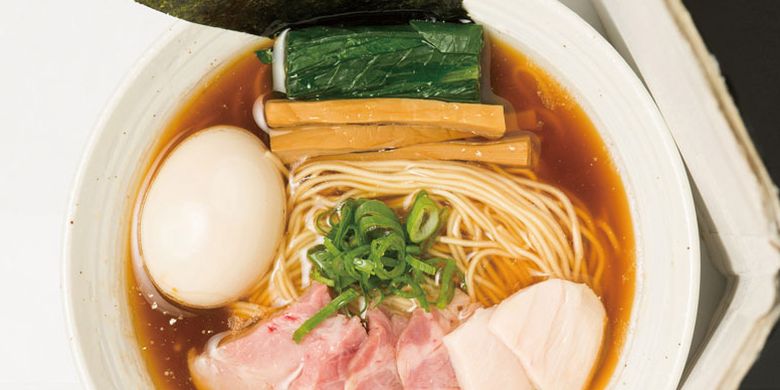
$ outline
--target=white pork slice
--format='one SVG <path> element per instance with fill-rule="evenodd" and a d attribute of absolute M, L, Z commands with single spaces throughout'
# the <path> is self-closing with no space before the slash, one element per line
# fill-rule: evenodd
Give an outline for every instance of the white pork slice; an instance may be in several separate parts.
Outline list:
<path fill-rule="evenodd" d="M 189 360 L 189 368 L 194 382 L 199 389 L 219 390 L 310 388 L 342 388 L 347 375 L 348 363 L 366 337 L 365 331 L 357 318 L 348 319 L 341 315 L 332 316 L 306 336 L 300 345 L 291 340 L 293 332 L 307 319 L 316 313 L 331 300 L 326 286 L 315 284 L 299 300 L 274 317 L 254 325 L 237 337 L 223 340 L 223 336 L 216 336 L 210 340 L 203 353 L 198 356 L 191 352 Z"/>
<path fill-rule="evenodd" d="M 444 337 L 443 341 L 449 353 L 450 360 L 461 388 L 465 390 L 498 389 L 513 389 L 518 390 L 533 389 L 522 365 L 513 352 L 488 330 L 488 323 L 495 308 L 478 309 L 470 318 L 449 334 Z"/>
<path fill-rule="evenodd" d="M 533 385 L 541 389 L 581 389 L 588 385 L 601 348 L 606 320 L 605 310 L 600 300 L 588 286 L 559 279 L 551 279 L 521 290 L 503 301 L 497 306 L 489 321 L 489 330 L 509 348 L 520 361 Z"/>

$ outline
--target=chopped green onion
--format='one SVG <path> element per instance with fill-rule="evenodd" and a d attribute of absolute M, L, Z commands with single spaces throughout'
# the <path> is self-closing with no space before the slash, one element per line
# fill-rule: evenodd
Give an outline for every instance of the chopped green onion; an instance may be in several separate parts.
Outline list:
<path fill-rule="evenodd" d="M 358 293 L 354 290 L 348 289 L 335 298 L 302 324 L 293 334 L 293 339 L 296 343 L 300 343 L 304 337 L 322 322 L 346 305 L 358 297 Z"/>
<path fill-rule="evenodd" d="M 429 197 L 425 191 L 421 191 L 416 195 L 414 203 L 408 217 L 406 224 L 406 229 L 410 239 L 414 243 L 420 243 L 432 237 L 440 227 L 439 213 L 440 213 L 438 204 Z"/>
<path fill-rule="evenodd" d="M 356 203 L 354 200 L 348 199 L 342 203 L 338 209 L 338 215 L 339 221 L 333 228 L 328 236 L 333 242 L 336 247 L 340 249 L 346 249 L 344 244 L 345 238 L 349 229 L 352 225 Z"/>
<path fill-rule="evenodd" d="M 369 275 L 373 273 L 376 264 L 367 259 L 357 257 L 353 259 L 354 267 L 362 273 Z"/>
<path fill-rule="evenodd" d="M 360 234 L 367 236 L 371 233 L 379 232 L 380 236 L 382 232 L 389 231 L 403 236 L 403 230 L 399 221 L 395 218 L 391 218 L 381 215 L 368 215 L 360 218 L 358 222 L 358 230 Z M 374 238 L 379 235 L 374 234 Z"/>
<path fill-rule="evenodd" d="M 436 271 L 437 271 L 435 267 L 418 259 L 411 255 L 407 255 L 406 260 L 412 268 L 416 269 L 426 274 L 431 275 L 435 275 Z"/>
<path fill-rule="evenodd" d="M 353 247 L 363 245 L 367 243 L 364 239 L 364 236 L 360 234 L 357 228 L 354 225 L 347 228 L 345 232 L 345 240 L 342 245 L 345 247 Z"/>
<path fill-rule="evenodd" d="M 389 234 L 387 235 L 376 239 L 371 242 L 371 260 L 378 261 L 385 257 L 391 257 L 389 254 L 396 254 L 392 257 L 402 261 L 404 259 L 406 246 L 403 237 L 397 234 Z"/>
<path fill-rule="evenodd" d="M 329 219 L 333 212 L 332 209 L 331 211 L 318 214 L 315 218 L 315 222 L 314 224 L 316 229 L 319 234 L 323 235 L 327 235 L 331 227 L 329 223 Z"/>
<path fill-rule="evenodd" d="M 324 268 L 326 263 L 330 261 L 333 256 L 327 250 L 324 245 L 317 245 L 308 249 L 307 255 L 312 262 L 319 268 Z"/>
<path fill-rule="evenodd" d="M 440 287 L 439 296 L 436 303 L 437 307 L 441 309 L 445 308 L 451 301 L 454 295 L 455 286 L 454 284 L 453 277 L 458 268 L 452 259 L 445 259 L 446 263 L 442 269 L 439 283 Z"/>
<path fill-rule="evenodd" d="M 412 289 L 415 294 L 415 298 L 420 306 L 422 308 L 426 311 L 429 311 L 429 305 L 426 294 L 419 284 L 415 280 L 411 279 L 408 282 Z"/>
<path fill-rule="evenodd" d="M 324 238 L 323 245 L 329 254 L 333 256 L 339 256 L 341 252 L 336 246 L 333 242 L 333 241 L 328 238 Z"/>
<path fill-rule="evenodd" d="M 375 274 L 379 279 L 384 280 L 391 280 L 403 275 L 406 270 L 406 263 L 403 261 L 395 261 L 395 264 L 392 264 L 392 268 L 388 270 L 383 267 L 377 267 L 375 270 Z M 386 257 L 382 260 L 387 259 Z"/>
<path fill-rule="evenodd" d="M 335 286 L 335 282 L 331 279 L 327 278 L 323 276 L 315 269 L 312 273 L 311 275 L 312 279 L 320 283 L 330 287 L 334 287 Z"/>
<path fill-rule="evenodd" d="M 324 231 L 323 243 L 309 248 L 307 255 L 313 266 L 310 278 L 332 288 L 338 295 L 336 299 L 303 324 L 295 333 L 297 343 L 323 320 L 357 297 L 364 299 L 363 309 L 369 305 L 378 305 L 385 297 L 393 295 L 416 301 L 421 309 L 429 311 L 432 304 L 442 308 L 451 302 L 455 290 L 464 278 L 456 276 L 459 271 L 453 259 L 426 258 L 426 254 L 447 214 L 448 209 L 439 205 L 424 191 L 420 191 L 416 196 L 405 227 L 391 208 L 379 200 L 347 199 L 335 208 L 319 215 L 316 225 Z M 439 288 L 435 301 L 429 300 L 428 292 L 433 288 Z"/>
<path fill-rule="evenodd" d="M 369 245 L 364 245 L 350 250 L 344 253 L 340 256 L 342 261 L 341 263 L 347 275 L 357 280 L 361 279 L 361 275 L 355 267 L 355 259 L 359 257 L 365 256 L 369 254 L 371 249 Z"/>
<path fill-rule="evenodd" d="M 355 219 L 358 220 L 365 216 L 376 215 L 381 215 L 391 219 L 397 220 L 395 213 L 384 203 L 380 201 L 376 200 L 366 200 L 358 207 L 355 213 Z"/>

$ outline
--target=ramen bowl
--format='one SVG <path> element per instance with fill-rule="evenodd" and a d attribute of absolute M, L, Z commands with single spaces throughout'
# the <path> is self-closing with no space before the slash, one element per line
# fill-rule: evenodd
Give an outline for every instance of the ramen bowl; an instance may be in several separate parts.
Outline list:
<path fill-rule="evenodd" d="M 651 97 L 627 64 L 597 32 L 564 6 L 553 0 L 471 0 L 464 2 L 471 15 L 491 33 L 516 48 L 553 77 L 576 100 L 595 126 L 609 151 L 627 193 L 634 230 L 636 283 L 631 313 L 623 349 L 608 386 L 612 388 L 676 388 L 684 367 L 693 331 L 699 287 L 699 254 L 696 218 L 686 173 L 673 141 Z M 70 337 L 83 382 L 90 389 L 148 388 L 153 386 L 134 334 L 127 294 L 130 219 L 135 196 L 152 159 L 164 145 L 159 144 L 164 129 L 184 97 L 194 94 L 200 84 L 226 63 L 262 42 L 261 38 L 181 22 L 155 45 L 127 78 L 104 113 L 91 140 L 72 194 L 64 251 L 63 286 Z"/>

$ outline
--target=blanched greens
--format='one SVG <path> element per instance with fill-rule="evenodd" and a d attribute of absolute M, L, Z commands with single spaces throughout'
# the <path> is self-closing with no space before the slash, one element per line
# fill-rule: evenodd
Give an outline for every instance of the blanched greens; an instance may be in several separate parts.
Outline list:
<path fill-rule="evenodd" d="M 452 21 L 466 18 L 467 14 L 462 6 L 462 0 L 196 0 L 136 0 L 137 2 L 170 15 L 195 23 L 263 36 L 269 36 L 287 27 L 317 24 L 372 24 L 403 23 L 412 19 L 431 19 L 443 21 Z"/>
<path fill-rule="evenodd" d="M 414 204 L 404 224 L 383 201 L 364 199 L 348 199 L 329 213 L 323 214 L 317 224 L 325 236 L 322 244 L 309 249 L 308 256 L 313 266 L 311 278 L 332 288 L 338 295 L 332 302 L 305 322 L 293 335 L 297 343 L 320 322 L 360 296 L 366 300 L 365 305 L 376 305 L 386 297 L 394 295 L 415 300 L 422 309 L 429 310 L 432 304 L 442 309 L 451 302 L 456 289 L 462 278 L 453 259 L 427 258 L 425 253 L 436 238 L 439 229 L 446 218 L 447 210 L 431 198 L 423 190 L 416 195 Z M 431 289 L 439 289 L 432 299 Z"/>
<path fill-rule="evenodd" d="M 460 102 L 480 102 L 480 66 L 483 43 L 483 29 L 477 24 L 443 23 L 420 21 L 412 21 L 404 25 L 361 27 L 337 27 L 319 26 L 290 31 L 286 37 L 285 58 L 285 87 L 288 98 L 305 100 L 384 97 L 427 98 Z M 267 59 L 268 53 L 260 52 Z"/>

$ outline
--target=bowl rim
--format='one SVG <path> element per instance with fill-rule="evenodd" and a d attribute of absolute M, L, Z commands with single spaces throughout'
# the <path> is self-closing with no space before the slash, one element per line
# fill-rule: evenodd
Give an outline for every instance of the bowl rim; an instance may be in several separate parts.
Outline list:
<path fill-rule="evenodd" d="M 87 388 L 94 389 L 98 387 L 89 371 L 84 351 L 82 347 L 80 337 L 76 329 L 75 306 L 71 276 L 73 269 L 72 255 L 73 237 L 71 222 L 79 207 L 78 201 L 85 187 L 87 168 L 93 158 L 100 137 L 107 125 L 113 112 L 119 108 L 122 99 L 126 92 L 137 80 L 144 69 L 152 63 L 159 53 L 178 37 L 193 26 L 189 23 L 177 20 L 159 36 L 152 43 L 135 63 L 131 66 L 130 70 L 115 89 L 99 116 L 91 132 L 79 163 L 69 196 L 63 230 L 63 238 L 61 272 L 60 279 L 62 294 L 61 298 L 65 317 L 68 340 L 76 368 L 82 384 Z"/>
<path fill-rule="evenodd" d="M 678 384 L 687 360 L 695 323 L 699 289 L 699 247 L 697 221 L 691 190 L 684 167 L 671 135 L 651 97 L 637 76 L 626 62 L 599 33 L 567 7 L 555 0 L 520 0 L 528 6 L 542 6 L 570 25 L 571 29 L 596 36 L 592 43 L 592 48 L 604 63 L 610 63 L 611 69 L 627 82 L 626 87 L 637 93 L 652 125 L 658 130 L 655 135 L 663 146 L 664 156 L 670 157 L 671 171 L 665 172 L 676 182 L 681 202 L 687 235 L 684 239 L 690 247 L 687 258 L 687 293 L 684 313 L 677 313 L 685 318 L 680 320 L 683 325 L 679 332 L 680 342 L 675 356 L 669 356 L 667 365 L 670 370 L 664 374 L 670 387 Z M 87 168 L 91 162 L 100 137 L 127 90 L 138 81 L 138 77 L 170 43 L 188 31 L 204 28 L 178 20 L 154 42 L 134 65 L 116 89 L 100 115 L 93 129 L 81 159 L 69 198 L 69 204 L 64 222 L 63 259 L 61 266 L 61 286 L 67 333 L 80 379 L 86 388 L 96 388 L 95 378 L 90 372 L 80 337 L 76 329 L 78 320 L 75 316 L 75 298 L 73 294 L 73 255 L 72 251 L 73 231 L 69 222 L 77 212 L 79 199 L 85 190 Z M 620 366 L 627 357 L 627 350 L 631 348 L 637 320 L 637 312 L 643 292 L 640 277 L 639 253 L 637 254 L 636 281 L 629 327 L 620 355 L 620 359 L 612 374 L 608 387 L 618 387 L 616 380 L 620 372 Z M 482 1 L 490 8 L 499 4 L 507 6 L 506 0 L 465 0 L 466 6 L 482 7 L 475 4 Z M 631 204 L 631 212 L 634 235 L 638 236 L 637 212 Z M 632 204 L 631 193 L 625 176 L 621 173 L 621 179 L 624 183 L 626 195 Z M 555 70 L 539 64 L 544 69 L 554 77 Z M 614 150 L 609 148 L 610 155 L 614 157 Z M 605 134 L 596 127 L 603 139 Z M 615 161 L 615 165 L 620 166 L 623 162 Z"/>
<path fill-rule="evenodd" d="M 618 378 L 638 381 L 639 369 L 630 370 L 635 377 L 622 377 L 627 365 L 636 363 L 628 357 L 648 359 L 649 346 L 648 318 L 640 318 L 644 311 L 651 311 L 665 305 L 676 306 L 678 317 L 665 319 L 665 323 L 677 323 L 676 333 L 661 334 L 665 341 L 677 340 L 676 349 L 663 358 L 663 363 L 655 362 L 656 368 L 663 366 L 663 378 L 643 384 L 650 387 L 673 388 L 679 386 L 689 355 L 697 315 L 700 281 L 700 255 L 698 223 L 691 186 L 684 163 L 673 138 L 653 98 L 631 66 L 600 33 L 572 10 L 557 0 L 515 0 L 516 8 L 502 11 L 501 5 L 506 5 L 506 0 L 463 0 L 471 15 L 476 8 L 490 17 L 491 22 L 486 25 L 489 29 L 496 29 L 510 37 L 509 43 L 516 48 L 531 49 L 531 39 L 520 39 L 515 36 L 522 27 L 515 25 L 494 26 L 493 20 L 516 18 L 528 23 L 528 18 L 522 19 L 516 10 L 535 7 L 535 17 L 546 19 L 537 24 L 550 23 L 537 28 L 551 34 L 543 54 L 520 50 L 559 83 L 577 102 L 597 129 L 621 177 L 629 204 L 635 238 L 636 252 L 635 288 L 628 328 L 619 359 L 607 385 L 607 388 L 630 387 L 618 382 Z M 596 53 L 588 57 L 581 54 L 577 60 L 591 60 L 609 70 L 610 79 L 620 79 L 622 89 L 634 94 L 633 102 L 641 105 L 632 116 L 639 116 L 648 121 L 659 149 L 671 169 L 663 172 L 675 186 L 668 192 L 676 192 L 675 201 L 679 210 L 677 232 L 685 234 L 676 245 L 668 244 L 679 257 L 682 275 L 675 281 L 669 282 L 668 291 L 685 292 L 684 296 L 673 296 L 674 302 L 661 302 L 651 297 L 656 292 L 646 290 L 645 271 L 659 267 L 641 252 L 640 243 L 644 238 L 640 228 L 653 225 L 638 218 L 656 210 L 639 210 L 637 198 L 646 196 L 635 191 L 634 177 L 626 173 L 625 169 L 634 167 L 620 159 L 625 145 L 612 145 L 609 131 L 600 127 L 590 104 L 593 96 L 578 95 L 581 82 L 565 82 L 569 75 L 561 74 L 564 67 L 570 67 L 568 63 L 545 63 L 541 57 L 567 57 L 560 52 L 568 50 L 565 42 L 570 44 L 569 50 L 575 50 L 580 43 L 587 42 L 588 52 Z M 556 23 L 564 24 L 566 35 L 549 26 L 559 27 Z M 684 257 L 679 251 L 683 244 L 687 247 Z M 645 345 L 634 348 L 639 338 Z M 507 12 L 507 16 L 494 14 L 501 11 Z M 550 43 L 563 45 L 554 49 Z M 616 135 L 630 130 L 620 130 Z M 606 69 L 598 71 L 606 74 Z M 636 328 L 641 321 L 642 327 Z"/>

